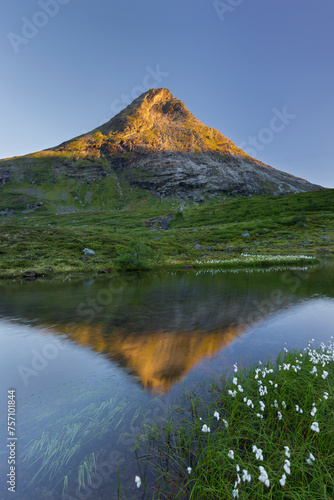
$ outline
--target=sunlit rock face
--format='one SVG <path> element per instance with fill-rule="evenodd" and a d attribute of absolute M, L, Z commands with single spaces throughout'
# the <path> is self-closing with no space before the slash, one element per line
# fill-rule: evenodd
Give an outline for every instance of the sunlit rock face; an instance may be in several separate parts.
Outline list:
<path fill-rule="evenodd" d="M 249 156 L 218 131 L 204 125 L 191 114 L 182 101 L 175 98 L 168 89 L 160 88 L 145 92 L 109 121 L 90 132 L 63 143 L 53 148 L 22 157 L 0 161 L 0 183 L 5 184 L 11 181 L 26 181 L 40 185 L 49 182 L 53 184 L 66 181 L 90 184 L 106 179 L 116 186 L 119 180 L 137 188 L 150 191 L 154 195 L 162 197 L 174 197 L 199 201 L 224 194 L 235 195 L 266 194 L 278 194 L 308 191 L 321 188 L 304 180 L 273 168 Z"/>

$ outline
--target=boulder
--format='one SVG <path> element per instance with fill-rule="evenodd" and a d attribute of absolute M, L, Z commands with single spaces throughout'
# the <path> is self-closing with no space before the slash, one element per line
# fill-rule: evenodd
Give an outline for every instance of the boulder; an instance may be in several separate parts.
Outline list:
<path fill-rule="evenodd" d="M 93 250 L 86 248 L 81 252 L 83 252 L 85 256 L 95 256 L 95 252 Z"/>

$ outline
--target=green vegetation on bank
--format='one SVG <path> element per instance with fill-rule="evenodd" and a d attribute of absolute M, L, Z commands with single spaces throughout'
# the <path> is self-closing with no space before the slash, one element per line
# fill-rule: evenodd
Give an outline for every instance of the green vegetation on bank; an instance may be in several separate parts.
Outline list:
<path fill-rule="evenodd" d="M 89 272 L 144 269 L 175 266 L 193 265 L 197 267 L 205 266 L 211 261 L 222 262 L 231 261 L 231 266 L 246 263 L 243 254 L 265 256 L 277 256 L 284 259 L 279 263 L 288 264 L 293 262 L 288 256 L 306 255 L 320 259 L 334 255 L 334 189 L 282 196 L 264 196 L 232 198 L 209 200 L 198 206 L 186 206 L 175 200 L 148 199 L 146 203 L 129 204 L 122 210 L 58 213 L 46 205 L 34 206 L 33 199 L 12 195 L 0 203 L 0 277 L 10 277 L 31 269 L 39 274 Z M 96 254 L 92 257 L 85 257 L 82 252 L 85 248 L 92 249 Z M 164 229 L 164 220 L 169 218 L 168 229 Z M 32 210 L 26 209 L 28 199 Z M 265 258 L 261 264 L 266 265 Z"/>
<path fill-rule="evenodd" d="M 154 498 L 193 499 L 226 499 L 230 498 L 251 499 L 294 499 L 331 500 L 334 495 L 334 414 L 333 410 L 334 364 L 334 347 L 332 343 L 314 350 L 312 342 L 302 351 L 289 351 L 285 348 L 274 363 L 259 364 L 243 371 L 236 364 L 232 374 L 197 387 L 182 398 L 181 403 L 170 410 L 167 421 L 160 425 L 151 426 L 139 440 L 138 449 L 139 467 L 142 472 L 141 480 L 145 488 L 145 474 L 154 475 L 156 487 Z"/>

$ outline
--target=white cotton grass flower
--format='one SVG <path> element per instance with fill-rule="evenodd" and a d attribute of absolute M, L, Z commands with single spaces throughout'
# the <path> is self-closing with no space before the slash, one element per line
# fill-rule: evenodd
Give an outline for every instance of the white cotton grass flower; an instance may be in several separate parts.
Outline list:
<path fill-rule="evenodd" d="M 328 377 L 328 372 L 324 370 L 322 374 L 322 378 L 325 379 L 326 379 L 327 375 Z"/>
<path fill-rule="evenodd" d="M 234 451 L 233 450 L 229 450 L 228 454 L 228 458 L 232 459 L 233 461 L 234 457 Z"/>
<path fill-rule="evenodd" d="M 283 488 L 284 485 L 285 487 L 286 479 L 286 474 L 283 474 L 281 480 L 280 478 L 279 482 Z"/>
<path fill-rule="evenodd" d="M 265 408 L 265 404 L 261 401 L 259 401 L 260 409 L 262 412 L 263 412 Z"/>
<path fill-rule="evenodd" d="M 307 459 L 306 460 L 307 463 L 310 464 L 315 461 L 315 458 L 312 453 L 309 453 L 309 458 Z"/>
<path fill-rule="evenodd" d="M 324 392 L 323 398 L 326 399 L 328 399 L 329 394 L 327 393 L 329 392 Z"/>
<path fill-rule="evenodd" d="M 264 461 L 263 460 L 263 453 L 261 449 L 257 448 L 257 446 L 255 445 L 252 446 L 252 451 L 255 453 L 257 461 L 258 460 Z"/>
<path fill-rule="evenodd" d="M 240 467 L 237 463 L 236 467 L 236 471 L 239 472 L 240 472 Z M 239 480 L 238 485 L 240 482 Z"/>
<path fill-rule="evenodd" d="M 237 364 L 232 365 L 234 366 L 234 372 L 236 373 L 238 370 Z"/>
<path fill-rule="evenodd" d="M 286 474 L 290 474 L 291 473 L 290 469 L 290 465 L 291 465 L 289 460 L 286 459 L 283 467 L 286 473 Z"/>
<path fill-rule="evenodd" d="M 233 390 L 228 390 L 228 394 L 229 394 L 233 397 L 235 397 L 237 393 L 237 391 L 235 390 L 231 391 Z"/>
<path fill-rule="evenodd" d="M 202 427 L 202 432 L 206 433 L 210 433 L 210 428 L 206 425 L 208 424 L 204 424 Z"/>
<path fill-rule="evenodd" d="M 241 385 L 238 385 L 238 390 L 241 392 L 243 392 L 243 389 Z"/>
<path fill-rule="evenodd" d="M 310 374 L 313 374 L 317 372 L 317 369 L 314 365 L 312 371 L 310 371 Z"/>
<path fill-rule="evenodd" d="M 279 421 L 280 420 L 282 420 L 283 416 L 281 412 L 279 410 L 277 413 Z"/>
<path fill-rule="evenodd" d="M 220 418 L 219 413 L 218 411 L 215 411 L 213 416 L 217 419 L 218 422 Z"/>
<path fill-rule="evenodd" d="M 141 480 L 139 476 L 135 476 L 135 481 L 138 489 L 139 487 L 140 489 L 141 484 Z"/>
<path fill-rule="evenodd" d="M 283 402 L 281 403 L 283 408 L 286 409 L 286 405 L 285 401 L 281 401 Z"/>
<path fill-rule="evenodd" d="M 286 457 L 289 458 L 290 458 L 290 453 L 289 448 L 288 446 L 284 446 L 285 452 Z"/>
<path fill-rule="evenodd" d="M 319 427 L 318 422 L 313 422 L 311 425 L 311 430 L 312 430 L 319 433 L 320 431 Z"/>
<path fill-rule="evenodd" d="M 263 414 L 261 414 L 257 413 L 256 416 L 262 419 L 263 419 Z"/>
<path fill-rule="evenodd" d="M 251 480 L 251 476 L 248 472 L 247 470 L 243 469 L 243 473 L 242 478 L 243 482 L 250 482 Z"/>
<path fill-rule="evenodd" d="M 189 468 L 188 466 L 187 471 L 189 475 L 192 471 L 192 468 L 190 467 Z"/>
<path fill-rule="evenodd" d="M 238 380 L 237 377 L 234 377 L 232 381 L 233 384 L 236 385 L 238 384 Z"/>
<path fill-rule="evenodd" d="M 228 422 L 224 419 L 222 419 L 222 421 L 224 424 L 227 429 L 229 425 Z"/>
<path fill-rule="evenodd" d="M 314 416 L 316 414 L 317 410 L 317 408 L 315 407 L 313 407 L 310 413 L 311 416 Z"/>
<path fill-rule="evenodd" d="M 262 482 L 268 487 L 270 486 L 270 482 L 268 476 L 268 475 L 263 466 L 259 466 L 259 469 L 261 474 L 258 479 Z"/>
<path fill-rule="evenodd" d="M 237 498 L 239 497 L 239 493 L 238 488 L 237 490 L 236 488 L 232 490 L 232 494 L 233 498 Z"/>

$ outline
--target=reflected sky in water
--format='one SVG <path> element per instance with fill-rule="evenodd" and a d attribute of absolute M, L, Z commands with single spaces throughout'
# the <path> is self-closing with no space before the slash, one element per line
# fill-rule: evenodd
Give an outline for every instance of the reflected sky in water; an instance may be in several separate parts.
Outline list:
<path fill-rule="evenodd" d="M 224 374 L 236 362 L 244 366 L 276 355 L 286 343 L 289 348 L 303 348 L 312 337 L 316 343 L 327 342 L 333 334 L 334 314 L 334 269 L 330 266 L 322 266 L 311 270 L 219 271 L 152 273 L 96 279 L 10 283 L 0 286 L 0 341 L 1 363 L 0 372 L 3 389 L 15 387 L 21 412 L 23 435 L 39 439 L 43 428 L 55 421 L 63 422 L 66 406 L 71 412 L 76 399 L 67 392 L 70 384 L 83 409 L 92 404 L 96 407 L 116 394 L 132 403 L 146 409 L 158 397 L 162 412 L 185 388 L 190 389 L 201 379 Z M 99 449 L 99 437 L 93 438 L 89 446 L 79 452 L 74 467 L 86 453 Z M 32 418 L 42 407 L 49 422 L 41 420 L 38 427 L 29 426 L 28 420 Z M 26 464 L 22 464 L 22 485 L 31 472 Z M 109 440 L 114 443 L 117 432 L 108 424 Z M 101 488 L 94 498 L 114 498 Z M 117 445 L 121 453 L 130 453 L 130 447 L 121 444 Z M 33 493 L 23 490 L 17 498 L 25 500 Z M 122 431 L 126 431 L 132 416 L 124 418 Z M 3 417 L 6 401 L 0 400 L 0 412 Z M 134 465 L 132 471 L 124 471 L 125 476 L 136 472 Z M 28 445 L 23 437 L 22 449 Z M 6 432 L 2 422 L 0 430 Z"/>

